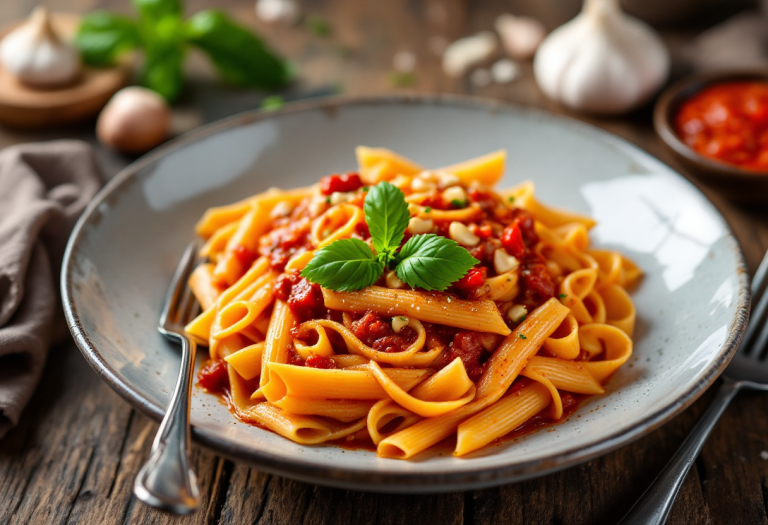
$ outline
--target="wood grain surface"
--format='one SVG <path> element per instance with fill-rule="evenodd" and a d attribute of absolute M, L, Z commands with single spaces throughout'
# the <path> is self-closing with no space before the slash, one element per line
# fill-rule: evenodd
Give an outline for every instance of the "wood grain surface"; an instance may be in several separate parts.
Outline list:
<path fill-rule="evenodd" d="M 332 523 L 549 524 L 611 524 L 617 522 L 672 455 L 709 401 L 709 392 L 676 419 L 634 443 L 593 461 L 545 477 L 492 489 L 435 495 L 382 495 L 325 488 L 273 476 L 219 457 L 195 445 L 192 460 L 203 494 L 202 510 L 189 517 L 176 517 L 143 506 L 131 494 L 132 481 L 149 450 L 157 425 L 134 410 L 93 373 L 70 338 L 51 350 L 43 380 L 18 426 L 0 442 L 0 524 L 75 523 L 106 525 L 125 523 L 170 524 Z M 430 39 L 437 36 L 450 40 L 476 31 L 490 29 L 495 16 L 504 11 L 537 16 L 553 29 L 578 11 L 578 0 L 481 1 L 331 0 L 301 2 L 307 12 L 321 14 L 331 25 L 332 35 L 322 39 L 301 26 L 286 29 L 263 26 L 256 21 L 251 0 L 190 0 L 187 12 L 214 5 L 228 9 L 244 22 L 253 25 L 297 64 L 302 78 L 285 98 L 294 98 L 340 91 L 347 95 L 417 91 L 466 93 L 535 105 L 564 113 L 542 97 L 532 78 L 530 64 L 523 63 L 523 77 L 511 84 L 475 88 L 466 80 L 450 80 L 442 74 L 438 57 L 430 50 Z M 671 515 L 670 524 L 768 524 L 768 462 L 761 455 L 768 447 L 768 395 L 745 393 L 737 397 L 714 430 L 684 485 Z M 177 134 L 229 114 L 256 107 L 264 94 L 229 89 L 213 82 L 206 62 L 194 55 L 189 66 L 192 78 L 173 115 Z M 765 207 L 741 208 L 704 189 L 736 232 L 753 271 L 768 246 L 768 211 Z M 586 119 L 591 123 L 618 134 L 682 171 L 663 150 L 651 127 L 650 110 L 646 108 L 622 119 Z M 27 141 L 75 137 L 96 145 L 92 121 L 73 127 L 32 133 L 0 128 L 0 147 Z M 416 84 L 407 88 L 393 86 L 388 79 L 394 52 L 407 51 L 417 54 Z M 79 12 L 105 6 L 129 13 L 129 0 L 51 0 L 45 3 L 53 10 Z M 686 25 L 685 29 L 664 29 L 663 34 L 674 53 L 691 36 L 721 15 Z M 30 12 L 35 0 L 4 0 L 0 2 L 0 23 L 5 24 Z M 98 154 L 108 178 L 133 159 L 99 148 Z M 685 73 L 685 66 L 675 61 L 675 75 Z"/>

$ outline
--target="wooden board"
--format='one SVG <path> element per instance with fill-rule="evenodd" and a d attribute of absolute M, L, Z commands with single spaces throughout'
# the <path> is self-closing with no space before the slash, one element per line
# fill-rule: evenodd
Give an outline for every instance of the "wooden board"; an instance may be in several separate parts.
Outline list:
<path fill-rule="evenodd" d="M 71 85 L 54 89 L 37 89 L 26 86 L 20 82 L 0 65 L 0 122 L 17 127 L 29 129 L 68 124 L 91 117 L 98 113 L 114 93 L 127 84 L 130 78 L 133 62 L 132 58 L 124 57 L 116 66 L 105 68 L 84 67 L 79 78 Z M 79 16 L 71 14 L 51 13 L 52 23 L 58 34 L 66 38 L 72 38 L 79 24 Z M 0 31 L 1 38 L 18 24 Z"/>

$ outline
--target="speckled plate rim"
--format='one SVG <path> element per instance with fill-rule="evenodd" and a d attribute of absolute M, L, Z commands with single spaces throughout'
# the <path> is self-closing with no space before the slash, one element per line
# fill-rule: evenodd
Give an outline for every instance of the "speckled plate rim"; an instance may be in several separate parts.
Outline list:
<path fill-rule="evenodd" d="M 750 304 L 749 277 L 742 250 L 727 222 L 722 219 L 728 244 L 737 259 L 738 298 L 734 315 L 730 322 L 727 336 L 717 356 L 701 374 L 695 384 L 682 395 L 659 407 L 654 413 L 630 427 L 592 444 L 572 448 L 545 458 L 466 472 L 440 472 L 427 470 L 413 473 L 394 473 L 382 471 L 367 471 L 341 466 L 329 468 L 307 461 L 270 454 L 224 439 L 217 433 L 193 426 L 191 435 L 197 442 L 230 459 L 247 463 L 267 472 L 307 482 L 349 489 L 385 492 L 433 493 L 481 488 L 519 481 L 543 475 L 588 461 L 632 442 L 667 422 L 693 403 L 722 373 L 737 349 L 748 321 Z M 93 199 L 75 225 L 66 248 L 61 275 L 61 295 L 67 323 L 77 345 L 93 370 L 122 397 L 150 418 L 160 422 L 164 414 L 164 408 L 151 402 L 134 389 L 106 362 L 85 331 L 72 300 L 74 257 L 89 221 L 102 202 L 106 201 L 142 169 L 169 153 L 188 144 L 223 131 L 259 121 L 307 111 L 323 110 L 331 114 L 339 107 L 398 104 L 428 104 L 442 106 L 465 107 L 491 112 L 509 109 L 537 114 L 557 120 L 599 140 L 606 141 L 632 155 L 653 156 L 613 134 L 577 120 L 526 106 L 469 96 L 433 94 L 367 97 L 334 97 L 322 100 L 292 103 L 280 111 L 269 113 L 256 110 L 233 116 L 204 126 L 173 140 L 142 157 L 118 173 Z M 669 168 L 695 192 L 702 194 L 690 181 Z M 720 212 L 703 194 L 718 216 Z"/>

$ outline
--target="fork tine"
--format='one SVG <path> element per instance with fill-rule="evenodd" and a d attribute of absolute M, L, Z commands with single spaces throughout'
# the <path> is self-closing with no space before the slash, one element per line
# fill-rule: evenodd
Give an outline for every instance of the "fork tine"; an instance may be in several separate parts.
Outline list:
<path fill-rule="evenodd" d="M 186 324 L 186 321 L 189 317 L 189 313 L 193 304 L 195 301 L 190 288 L 187 283 L 188 279 L 185 279 L 183 290 L 181 294 L 181 298 L 178 303 L 176 319 L 174 321 L 182 326 Z"/>
<path fill-rule="evenodd" d="M 746 354 L 752 353 L 752 342 L 762 323 L 762 320 L 768 310 L 768 293 L 764 293 L 752 310 L 750 317 L 749 324 L 742 340 L 741 347 Z M 756 354 L 759 354 L 760 348 L 758 347 Z"/>
<path fill-rule="evenodd" d="M 740 346 L 740 351 L 745 355 L 753 354 L 759 356 L 762 350 L 762 346 L 757 346 L 757 352 L 752 352 L 753 348 L 752 343 L 758 330 L 758 327 L 762 325 L 762 320 L 768 310 L 768 293 L 763 294 L 757 302 L 756 300 L 768 275 L 768 251 L 767 251 L 754 276 L 751 283 L 752 303 L 753 307 L 751 312 L 748 326 L 746 330 Z"/>
<path fill-rule="evenodd" d="M 171 284 L 167 293 L 165 299 L 159 322 L 159 327 L 164 330 L 169 318 L 175 317 L 178 312 L 177 305 L 184 288 L 188 288 L 186 284 L 187 279 L 194 266 L 198 247 L 198 242 L 194 241 L 189 244 L 184 253 L 174 274 Z"/>
<path fill-rule="evenodd" d="M 758 295 L 768 275 L 768 251 L 767 251 L 758 268 L 752 280 L 751 287 L 751 292 L 754 297 Z"/>

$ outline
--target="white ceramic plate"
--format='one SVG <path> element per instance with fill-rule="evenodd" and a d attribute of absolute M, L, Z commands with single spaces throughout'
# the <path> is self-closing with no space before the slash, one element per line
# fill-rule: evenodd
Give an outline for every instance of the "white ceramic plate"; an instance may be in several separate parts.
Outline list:
<path fill-rule="evenodd" d="M 461 98 L 419 97 L 337 101 L 295 106 L 276 114 L 249 113 L 208 126 L 169 144 L 129 166 L 102 190 L 77 224 L 69 243 L 62 275 L 63 300 L 71 331 L 88 362 L 119 394 L 154 419 L 160 419 L 177 375 L 180 354 L 155 331 L 162 299 L 173 270 L 186 244 L 193 238 L 193 226 L 207 207 L 232 202 L 274 186 L 288 188 L 309 184 L 328 173 L 355 169 L 354 147 L 359 144 L 391 148 L 427 166 L 446 165 L 501 148 L 509 150 L 507 172 L 501 188 L 532 178 L 543 201 L 589 214 L 600 223 L 591 233 L 594 244 L 619 250 L 633 258 L 647 275 L 634 295 L 639 314 L 633 358 L 609 381 L 607 395 L 589 400 L 567 422 L 512 442 L 491 446 L 465 458 L 427 452 L 411 462 L 377 458 L 373 452 L 344 450 L 334 446 L 300 446 L 269 432 L 237 422 L 218 399 L 195 389 L 192 406 L 193 437 L 217 452 L 271 472 L 310 482 L 366 490 L 423 492 L 464 489 L 494 485 L 535 476 L 591 459 L 640 437 L 683 410 L 717 377 L 732 356 L 745 325 L 749 296 L 742 252 L 720 214 L 694 187 L 668 167 L 620 139 L 582 123 L 525 108 Z"/>

